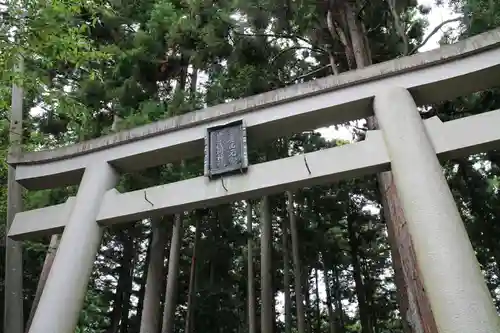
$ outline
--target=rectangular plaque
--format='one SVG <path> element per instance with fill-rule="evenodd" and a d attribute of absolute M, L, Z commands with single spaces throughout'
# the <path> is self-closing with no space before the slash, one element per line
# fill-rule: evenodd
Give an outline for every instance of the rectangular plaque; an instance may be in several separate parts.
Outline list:
<path fill-rule="evenodd" d="M 246 130 L 242 120 L 219 126 L 208 128 L 205 139 L 205 175 L 211 178 L 225 174 L 239 172 L 244 173 L 248 166 L 248 161 L 246 139 Z"/>

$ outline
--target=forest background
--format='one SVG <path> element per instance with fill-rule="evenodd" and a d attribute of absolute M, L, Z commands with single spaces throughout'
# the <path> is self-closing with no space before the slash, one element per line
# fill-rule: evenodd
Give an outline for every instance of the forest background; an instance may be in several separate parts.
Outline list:
<path fill-rule="evenodd" d="M 13 81 L 24 87 L 23 150 L 37 150 L 66 145 L 209 106 L 330 75 L 334 75 L 414 53 L 429 47 L 427 37 L 435 31 L 426 18 L 432 8 L 410 0 L 167 0 L 5 0 L 0 5 L 0 234 L 5 234 L 7 167 L 4 162 L 8 149 L 11 90 Z M 417 332 L 400 310 L 402 294 L 398 292 L 391 251 L 376 175 L 329 185 L 303 189 L 292 195 L 283 193 L 251 202 L 250 211 L 245 203 L 238 202 L 152 221 L 146 220 L 107 230 L 97 256 L 77 331 L 90 333 L 259 332 L 262 306 L 267 302 L 261 298 L 260 246 L 272 246 L 273 330 L 279 333 L 354 333 Z M 442 163 L 496 305 L 500 309 L 500 157 L 497 151 Z M 364 121 L 355 121 L 340 128 L 305 132 L 272 141 L 250 153 L 251 164 L 364 139 L 367 128 Z M 432 7 L 445 6 L 454 14 L 439 25 L 440 43 L 450 43 L 500 26 L 500 2 L 493 0 L 453 0 L 435 2 Z M 23 290 L 25 319 L 28 326 L 58 243 L 58 234 L 50 238 L 23 241 Z M 194 159 L 122 176 L 118 189 L 128 191 L 193 177 L 202 173 L 202 160 Z M 500 90 L 493 89 L 422 108 L 422 118 L 438 115 L 444 121 L 500 108 Z M 77 187 L 23 193 L 24 209 L 32 209 L 63 202 L 77 191 Z M 254 317 L 249 319 L 247 301 L 249 280 L 255 282 Z M 271 244 L 261 244 L 261 227 L 272 227 Z M 170 296 L 165 293 L 167 276 L 179 276 Z M 148 276 L 157 289 L 157 298 L 145 292 Z M 0 298 L 4 298 L 4 262 L 0 266 Z M 24 59 L 24 72 L 13 71 L 21 54 Z M 0 258 L 5 259 L 4 236 L 0 241 Z M 253 221 L 249 229 L 246 218 L 249 211 Z"/>

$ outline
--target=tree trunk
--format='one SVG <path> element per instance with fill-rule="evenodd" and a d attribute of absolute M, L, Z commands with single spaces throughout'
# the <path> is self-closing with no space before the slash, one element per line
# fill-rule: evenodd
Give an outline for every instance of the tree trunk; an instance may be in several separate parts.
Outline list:
<path fill-rule="evenodd" d="M 126 253 L 129 257 L 128 266 L 128 270 L 125 275 L 125 279 L 123 297 L 121 317 L 120 333 L 128 333 L 130 323 L 129 316 L 131 304 L 130 303 L 130 297 L 132 292 L 133 284 L 133 280 L 135 265 L 135 258 L 136 250 L 133 236 L 129 235 L 131 245 L 129 245 L 130 253 Z"/>
<path fill-rule="evenodd" d="M 318 270 L 319 269 L 315 268 L 315 286 L 316 306 L 316 332 L 319 333 L 321 332 L 321 319 L 320 302 L 319 289 L 318 274 Z"/>
<path fill-rule="evenodd" d="M 333 266 L 332 271 L 334 279 L 334 294 L 335 294 L 334 298 L 336 302 L 336 309 L 338 321 L 338 331 L 340 332 L 344 332 L 345 330 L 344 312 L 343 309 L 342 301 L 341 286 L 339 277 L 339 273 L 337 267 Z"/>
<path fill-rule="evenodd" d="M 111 323 L 107 331 L 109 333 L 117 333 L 120 327 L 120 323 L 123 319 L 122 316 L 124 308 L 126 308 L 125 303 L 129 302 L 129 298 L 125 298 L 130 289 L 129 286 L 129 282 L 131 279 L 130 275 L 134 250 L 134 243 L 132 237 L 128 235 L 126 230 L 123 231 L 121 231 L 121 235 L 123 246 L 123 253 L 120 264 L 118 281 L 113 305 L 113 309 L 111 313 Z"/>
<path fill-rule="evenodd" d="M 188 74 L 188 67 L 189 65 L 186 60 L 187 60 L 187 56 L 183 53 L 181 56 L 180 62 L 180 66 L 179 77 L 177 83 L 176 89 L 175 93 L 181 93 L 185 91 L 186 87 L 187 80 Z"/>
<path fill-rule="evenodd" d="M 255 293 L 253 253 L 252 214 L 252 206 L 250 201 L 247 201 L 246 213 L 247 223 L 248 241 L 247 270 L 248 296 L 248 333 L 256 333 L 256 320 L 255 297 Z"/>
<path fill-rule="evenodd" d="M 394 26 L 398 35 L 399 35 L 402 41 L 403 45 L 403 55 L 405 56 L 409 54 L 409 47 L 408 38 L 406 34 L 404 26 L 400 20 L 400 16 L 396 9 L 396 1 L 394 0 L 388 0 L 386 1 L 389 6 L 390 11 L 394 21 Z"/>
<path fill-rule="evenodd" d="M 148 248 L 147 248 L 145 261 L 144 262 L 143 269 L 140 280 L 140 288 L 137 294 L 138 302 L 137 300 L 136 314 L 133 326 L 130 328 L 131 332 L 140 332 L 140 328 L 142 320 L 142 315 L 144 306 L 145 292 L 147 280 L 148 272 L 148 268 L 150 264 L 152 243 L 152 231 L 149 236 Z"/>
<path fill-rule="evenodd" d="M 376 333 L 376 324 L 377 320 L 376 313 L 374 310 L 374 301 L 373 297 L 375 292 L 375 282 L 370 275 L 371 270 L 367 267 L 366 258 L 360 258 L 361 273 L 363 278 L 363 282 L 366 308 L 369 309 L 369 313 L 370 325 L 373 333 Z"/>
<path fill-rule="evenodd" d="M 283 277 L 284 293 L 285 321 L 285 333 L 291 333 L 292 329 L 292 315 L 291 310 L 290 287 L 290 274 L 289 261 L 290 263 L 288 244 L 288 232 L 287 221 L 285 217 L 282 223 L 282 236 L 283 258 L 284 263 L 283 268 L 284 279 Z"/>
<path fill-rule="evenodd" d="M 211 219 L 210 227 L 211 227 L 210 231 L 212 239 L 212 243 L 214 247 L 211 251 L 217 251 L 217 249 L 219 242 L 218 230 L 220 230 L 221 224 L 221 222 L 216 213 L 216 217 Z M 211 257 L 209 263 L 209 286 L 211 291 L 213 291 L 215 283 L 215 277 L 216 273 L 215 264 L 215 259 L 216 253 L 212 252 Z"/>
<path fill-rule="evenodd" d="M 328 276 L 328 272 L 325 268 L 324 271 L 324 280 L 326 295 L 326 299 L 329 324 L 329 332 L 332 333 L 336 333 L 336 328 L 335 317 L 332 306 L 332 296 L 330 286 L 330 281 Z"/>
<path fill-rule="evenodd" d="M 373 333 L 373 329 L 371 325 L 370 314 L 370 309 L 367 303 L 366 299 L 360 262 L 359 259 L 359 248 L 358 243 L 357 234 L 354 229 L 352 217 L 348 219 L 348 223 L 349 243 L 351 250 L 351 254 L 353 269 L 353 276 L 355 283 L 355 289 L 359 307 L 359 313 L 362 329 L 362 333 Z"/>
<path fill-rule="evenodd" d="M 400 205 L 395 185 L 393 181 L 391 172 L 385 172 L 377 175 L 382 201 L 384 217 L 386 221 L 389 243 L 390 241 L 393 266 L 395 273 L 395 282 L 398 289 L 398 301 L 402 318 L 404 322 L 404 326 L 409 332 L 438 333 L 433 314 L 426 294 L 423 285 L 411 238 L 402 209 Z"/>
<path fill-rule="evenodd" d="M 196 275 L 197 271 L 196 266 L 196 262 L 198 245 L 200 237 L 200 217 L 195 215 L 196 221 L 196 225 L 195 238 L 193 246 L 193 251 L 191 265 L 190 277 L 188 291 L 187 311 L 186 315 L 185 326 L 185 333 L 191 333 L 193 325 L 194 303 L 195 295 L 197 291 L 196 288 Z"/>
<path fill-rule="evenodd" d="M 213 288 L 215 281 L 215 264 L 213 259 L 211 259 L 210 262 L 209 280 L 209 284 L 211 289 Z"/>
<path fill-rule="evenodd" d="M 302 277 L 301 268 L 299 250 L 299 238 L 296 224 L 296 220 L 293 206 L 294 202 L 293 195 L 291 191 L 286 191 L 288 200 L 287 207 L 289 215 L 291 235 L 292 239 L 292 256 L 294 269 L 295 283 L 296 309 L 297 309 L 297 325 L 298 333 L 305 333 L 305 322 L 304 303 L 304 299 L 301 286 L 301 275 Z"/>
<path fill-rule="evenodd" d="M 350 38 L 352 44 L 352 48 L 354 55 L 356 63 L 358 69 L 363 68 L 371 64 L 371 59 L 368 59 L 367 52 L 367 47 L 365 44 L 365 40 L 362 33 L 361 28 L 356 15 L 356 8 L 354 8 L 355 4 L 354 4 L 349 1 L 345 1 L 345 13 L 347 25 L 349 30 Z"/>
<path fill-rule="evenodd" d="M 194 64 L 193 66 L 193 71 L 191 75 L 190 88 L 190 97 L 191 101 L 195 101 L 197 89 L 197 82 L 198 74 L 198 70 Z"/>
<path fill-rule="evenodd" d="M 327 25 L 331 35 L 335 39 L 337 34 L 340 41 L 344 47 L 347 63 L 349 69 L 353 69 L 356 67 L 354 55 L 350 38 L 349 34 L 345 32 L 347 31 L 346 12 L 344 4 L 342 2 L 338 2 L 330 7 L 327 13 Z"/>
<path fill-rule="evenodd" d="M 312 323 L 310 310 L 311 306 L 310 301 L 310 287 L 309 283 L 310 277 L 310 270 L 308 266 L 303 264 L 302 268 L 302 272 L 303 274 L 301 278 L 302 280 L 302 284 L 305 302 L 305 315 L 306 331 L 312 333 Z"/>
<path fill-rule="evenodd" d="M 390 245 L 392 264 L 394 272 L 394 279 L 397 291 L 397 297 L 399 309 L 402 317 L 403 331 L 408 333 L 413 332 L 405 318 L 410 306 L 409 300 L 402 263 L 402 254 L 400 253 L 397 236 L 394 229 L 395 225 L 399 224 L 401 220 L 394 213 L 390 214 L 389 201 L 390 191 L 385 195 L 382 194 L 383 188 L 385 188 L 388 177 L 393 178 L 390 173 L 386 172 L 378 175 L 379 190 L 381 193 L 381 198 L 383 209 L 382 213 L 386 222 L 388 238 L 388 241 Z M 416 304 L 412 304 L 412 307 L 416 307 Z"/>
<path fill-rule="evenodd" d="M 172 231 L 172 237 L 170 249 L 168 273 L 167 278 L 163 316 L 162 327 L 161 333 L 172 333 L 174 325 L 176 302 L 179 267 L 180 251 L 183 231 L 182 220 L 182 214 L 176 214 Z"/>
<path fill-rule="evenodd" d="M 428 299 L 425 293 L 414 253 L 413 246 L 392 178 L 392 172 L 386 172 L 376 175 L 381 195 L 391 248 L 393 266 L 395 273 L 395 280 L 398 291 L 398 300 L 401 314 L 404 320 L 408 321 L 410 325 L 404 324 L 405 332 L 411 332 L 410 326 L 416 328 L 423 327 L 425 333 L 437 333 L 436 325 Z M 372 59 L 368 50 L 367 39 L 362 36 L 363 24 L 359 22 L 355 14 L 354 4 L 346 0 L 345 7 L 348 28 L 351 38 L 358 70 L 372 63 Z M 368 128 L 372 130 L 378 127 L 373 116 L 367 119 Z"/>
<path fill-rule="evenodd" d="M 54 234 L 51 238 L 45 259 L 39 279 L 34 299 L 32 305 L 28 320 L 26 324 L 26 332 L 28 332 L 35 313 L 47 279 L 53 262 L 56 255 L 60 239 L 60 234 Z"/>
<path fill-rule="evenodd" d="M 271 259 L 272 261 L 272 224 L 269 198 L 266 196 L 262 198 L 261 207 L 261 288 L 261 300 L 262 304 L 261 311 L 261 333 L 272 333 L 274 324 L 273 315 L 273 302 L 272 269 Z"/>
<path fill-rule="evenodd" d="M 326 303 L 328 315 L 329 327 L 329 333 L 336 333 L 335 317 L 332 305 L 332 293 L 331 291 L 330 280 L 328 276 L 327 261 L 325 254 L 322 250 L 320 260 L 321 266 L 323 270 L 323 276 L 325 287 L 326 299 Z"/>
<path fill-rule="evenodd" d="M 149 261 L 142 314 L 140 329 L 140 333 L 156 333 L 159 331 L 161 298 L 164 269 L 164 257 L 168 234 L 167 229 L 167 225 L 163 225 L 161 220 L 152 220 L 152 237 L 149 256 L 150 256 Z"/>
<path fill-rule="evenodd" d="M 273 288 L 272 291 L 272 296 L 273 294 L 272 301 L 272 322 L 273 332 L 275 332 L 279 330 L 276 320 L 276 305 L 275 288 Z M 276 284 L 274 277 L 274 274 L 272 274 L 273 277 L 272 282 L 272 286 L 275 286 Z M 273 238 L 274 237 L 270 238 L 273 239 Z"/>

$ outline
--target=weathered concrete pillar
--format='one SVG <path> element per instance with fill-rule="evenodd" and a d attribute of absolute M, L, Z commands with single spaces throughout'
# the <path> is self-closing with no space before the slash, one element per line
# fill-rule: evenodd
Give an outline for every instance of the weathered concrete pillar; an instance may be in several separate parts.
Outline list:
<path fill-rule="evenodd" d="M 60 244 L 30 329 L 28 333 L 71 333 L 75 331 L 95 258 L 101 242 L 103 230 L 96 222 L 96 218 L 99 212 L 104 194 L 108 190 L 114 187 L 118 179 L 117 175 L 110 165 L 104 162 L 94 164 L 87 167 L 79 187 L 74 207 L 61 238 Z"/>
<path fill-rule="evenodd" d="M 500 332 L 500 322 L 460 215 L 431 142 L 429 138 L 412 97 L 407 90 L 400 88 L 390 88 L 376 95 L 374 103 L 374 109 L 380 128 L 383 132 L 391 162 L 392 171 L 397 190 L 414 244 L 417 259 L 421 271 L 424 284 L 438 328 L 439 333 L 483 333 Z"/>
<path fill-rule="evenodd" d="M 4 332 L 15 333 L 22 333 L 24 329 L 23 296 L 23 253 L 22 242 L 12 240 L 7 236 L 7 232 L 12 224 L 15 215 L 23 210 L 22 189 L 21 185 L 16 182 L 15 175 L 16 171 L 12 166 L 8 166 L 7 212 L 5 230 L 5 270 L 4 289 L 5 293 L 4 304 L 4 323 L 3 328 Z M 23 87 L 13 84 L 12 89 L 12 99 L 10 119 L 10 130 L 9 134 L 10 148 L 10 154 L 15 155 L 21 153 L 21 148 L 23 128 Z M 20 57 L 19 65 L 14 70 L 22 73 L 24 66 L 23 58 Z"/>

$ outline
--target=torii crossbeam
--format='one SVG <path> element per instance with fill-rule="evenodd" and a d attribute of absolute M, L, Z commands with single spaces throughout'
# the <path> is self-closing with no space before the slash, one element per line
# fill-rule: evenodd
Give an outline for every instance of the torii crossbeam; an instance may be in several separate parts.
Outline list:
<path fill-rule="evenodd" d="M 490 88 L 500 86 L 500 28 L 433 51 L 397 59 L 343 74 L 296 85 L 209 108 L 78 144 L 48 151 L 32 152 L 9 157 L 9 163 L 16 167 L 16 180 L 29 189 L 43 189 L 80 183 L 78 194 L 63 204 L 17 214 L 9 233 L 10 238 L 21 239 L 64 231 L 60 245 L 29 333 L 71 333 L 76 326 L 94 259 L 99 247 L 103 226 L 134 221 L 160 214 L 173 213 L 335 181 L 383 171 L 392 170 L 396 186 L 412 238 L 428 298 L 440 333 L 488 333 L 500 331 L 500 322 L 457 208 L 442 172 L 439 160 L 500 148 L 500 110 L 443 123 L 436 117 L 422 122 L 416 106 L 441 101 Z M 250 166 L 247 173 L 224 176 L 224 182 L 200 177 L 121 194 L 114 189 L 120 172 L 139 170 L 203 154 L 207 128 L 241 120 L 247 128 L 249 145 L 262 140 L 366 117 L 376 115 L 381 130 L 369 131 L 365 141 Z"/>

